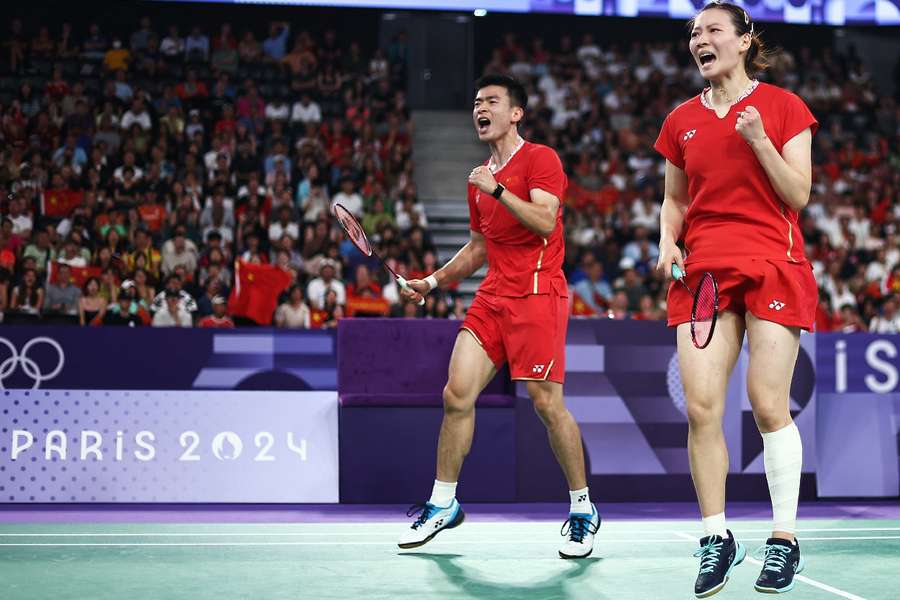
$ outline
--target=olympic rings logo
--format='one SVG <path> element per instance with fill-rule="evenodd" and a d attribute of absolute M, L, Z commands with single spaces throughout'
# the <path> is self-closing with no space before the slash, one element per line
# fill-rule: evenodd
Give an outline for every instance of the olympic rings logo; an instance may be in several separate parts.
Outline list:
<path fill-rule="evenodd" d="M 27 376 L 34 380 L 33 384 L 31 389 L 39 389 L 41 382 L 55 378 L 63 369 L 65 362 L 65 353 L 58 342 L 48 337 L 40 336 L 29 340 L 22 348 L 21 353 L 18 352 L 14 344 L 6 338 L 0 337 L 0 346 L 5 346 L 11 355 L 0 363 L 0 389 L 6 389 L 4 382 L 20 365 Z M 42 343 L 46 344 L 55 349 L 58 355 L 58 363 L 53 370 L 45 374 L 43 370 L 34 359 L 28 356 L 30 350 L 35 346 Z"/>

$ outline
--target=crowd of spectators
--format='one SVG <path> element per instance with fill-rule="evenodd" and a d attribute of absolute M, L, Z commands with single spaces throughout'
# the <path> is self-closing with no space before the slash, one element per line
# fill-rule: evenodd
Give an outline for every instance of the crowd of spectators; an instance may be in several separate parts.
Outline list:
<path fill-rule="evenodd" d="M 570 178 L 565 219 L 567 239 L 566 272 L 575 295 L 573 314 L 656 320 L 665 317 L 665 284 L 655 268 L 658 256 L 659 214 L 663 190 L 664 160 L 652 148 L 662 123 L 671 109 L 706 87 L 687 50 L 687 42 L 635 43 L 627 46 L 599 43 L 590 34 L 577 37 L 563 34 L 551 50 L 538 36 L 525 40 L 508 33 L 485 66 L 484 72 L 511 72 L 527 85 L 529 109 L 522 135 L 530 140 L 545 143 L 558 150 Z M 877 94 L 870 74 L 854 54 L 807 48 L 781 51 L 760 79 L 793 90 L 806 101 L 821 125 L 813 141 L 813 186 L 809 204 L 800 217 L 807 253 L 821 290 L 816 330 L 900 332 L 900 138 L 900 113 L 896 98 Z"/>
<path fill-rule="evenodd" d="M 66 22 L 56 26 L 11 19 L 0 51 L 0 315 L 5 323 L 60 323 L 230 327 L 250 321 L 230 316 L 229 302 L 238 264 L 269 265 L 290 274 L 290 284 L 277 299 L 278 307 L 262 324 L 290 327 L 329 327 L 345 314 L 392 314 L 446 316 L 454 305 L 451 297 L 434 297 L 424 309 L 402 305 L 395 287 L 344 239 L 331 214 L 331 203 L 339 202 L 355 213 L 398 272 L 415 275 L 434 267 L 435 256 L 412 175 L 411 123 L 405 91 L 408 46 L 402 33 L 385 48 L 369 48 L 330 29 L 274 21 L 265 32 L 226 23 L 182 25 L 155 22 L 143 16 L 133 31 L 104 31 L 96 22 L 81 32 Z"/>

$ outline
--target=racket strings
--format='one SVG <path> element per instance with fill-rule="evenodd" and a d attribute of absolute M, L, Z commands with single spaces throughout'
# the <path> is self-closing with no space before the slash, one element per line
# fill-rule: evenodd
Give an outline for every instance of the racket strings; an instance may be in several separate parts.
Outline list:
<path fill-rule="evenodd" d="M 708 344 L 715 324 L 716 313 L 718 306 L 717 290 L 713 278 L 705 275 L 697 287 L 692 323 L 692 329 L 695 345 L 702 348 Z"/>
<path fill-rule="evenodd" d="M 334 211 L 336 217 L 353 244 L 364 254 L 368 256 L 372 254 L 372 248 L 363 228 L 352 214 L 341 205 L 336 205 Z"/>
<path fill-rule="evenodd" d="M 716 308 L 716 296 L 714 287 L 710 280 L 704 280 L 697 291 L 697 296 L 696 321 L 708 321 L 712 319 Z"/>

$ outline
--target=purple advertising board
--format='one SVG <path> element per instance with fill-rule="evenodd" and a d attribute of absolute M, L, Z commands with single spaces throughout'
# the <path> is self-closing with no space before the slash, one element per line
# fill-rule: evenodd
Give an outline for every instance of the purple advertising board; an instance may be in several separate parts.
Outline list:
<path fill-rule="evenodd" d="M 817 448 L 818 462 L 817 479 L 819 496 L 883 497 L 900 495 L 900 370 L 900 335 L 849 335 L 825 334 L 817 336 Z"/>
<path fill-rule="evenodd" d="M 314 501 L 289 485 L 277 489 L 229 475 L 235 446 L 261 477 L 292 458 L 287 434 L 301 435 L 284 423 L 318 418 L 303 412 L 307 394 L 287 393 L 276 401 L 261 393 L 231 396 L 239 390 L 328 390 L 340 432 L 340 499 L 356 502 L 413 502 L 431 482 L 447 366 L 458 322 L 382 319 L 347 319 L 337 333 L 252 330 L 233 332 L 4 327 L 0 332 L 0 450 L 0 502 L 63 501 L 167 502 Z M 581 428 L 590 483 L 607 501 L 694 499 L 685 444 L 688 428 L 672 330 L 659 323 L 572 319 L 567 337 L 566 401 Z M 804 440 L 802 497 L 897 497 L 900 492 L 900 340 L 896 336 L 803 334 L 791 390 L 791 411 Z M 459 488 L 472 501 L 558 501 L 566 489 L 543 430 L 522 387 L 511 385 L 504 369 L 479 399 L 475 442 Z M 729 453 L 729 498 L 750 500 L 767 498 L 761 442 L 745 391 L 748 355 L 743 351 L 727 391 L 724 427 Z M 223 481 L 241 482 L 237 489 L 212 487 L 215 481 L 173 497 L 165 488 L 181 488 L 185 470 L 171 471 L 169 457 L 183 470 L 202 465 Z M 130 477 L 151 477 L 145 489 L 117 481 L 124 496 L 90 478 L 118 477 L 126 466 Z M 142 430 L 154 433 L 157 462 L 136 458 Z M 272 465 L 252 459 L 271 441 L 272 448 L 283 452 Z M 102 461 L 91 452 L 81 461 L 82 448 L 100 443 Z M 201 461 L 177 459 L 193 445 Z M 287 481 L 303 469 L 279 471 L 279 481 Z M 60 434 L 65 434 L 66 459 L 59 459 Z M 192 397 L 205 389 L 217 393 Z M 222 419 L 207 418 L 207 409 Z"/>
<path fill-rule="evenodd" d="M 26 327 L 0 328 L 0 389 L 69 389 L 185 390 L 196 389 L 290 390 L 336 390 L 336 350 L 333 331 L 277 331 L 269 329 L 243 329 L 239 330 L 130 328 Z"/>
<path fill-rule="evenodd" d="M 201 503 L 211 502 L 258 503 L 338 502 L 338 409 L 336 392 L 159 391 L 89 390 L 8 390 L 0 394 L 2 425 L 0 432 L 0 502 Z"/>

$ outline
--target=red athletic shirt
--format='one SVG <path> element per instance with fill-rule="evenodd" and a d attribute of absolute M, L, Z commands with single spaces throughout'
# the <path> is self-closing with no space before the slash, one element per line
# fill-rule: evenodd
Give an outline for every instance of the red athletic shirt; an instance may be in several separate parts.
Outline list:
<path fill-rule="evenodd" d="M 724 118 L 719 119 L 713 109 L 706 106 L 700 94 L 677 107 L 666 118 L 654 148 L 673 164 L 686 172 L 688 182 L 689 202 L 682 236 L 689 254 L 688 261 L 743 257 L 764 258 L 797 262 L 805 262 L 804 243 L 798 223 L 798 215 L 781 201 L 750 146 L 735 129 L 738 112 L 750 104 L 759 111 L 767 135 L 779 153 L 787 142 L 808 127 L 814 134 L 819 124 L 803 101 L 793 93 L 766 83 L 759 84 L 735 104 Z"/>
<path fill-rule="evenodd" d="M 568 180 L 555 150 L 543 145 L 525 142 L 494 175 L 495 179 L 521 200 L 530 202 L 530 189 L 541 189 L 560 199 L 560 206 L 557 212 L 556 225 L 548 238 L 543 238 L 528 229 L 497 199 L 471 185 L 467 186 L 471 230 L 482 234 L 486 238 L 488 272 L 478 292 L 514 297 L 549 293 L 555 280 L 557 292 L 565 293 L 566 283 L 562 268 L 564 253 L 564 240 L 562 220 L 562 201 Z"/>

